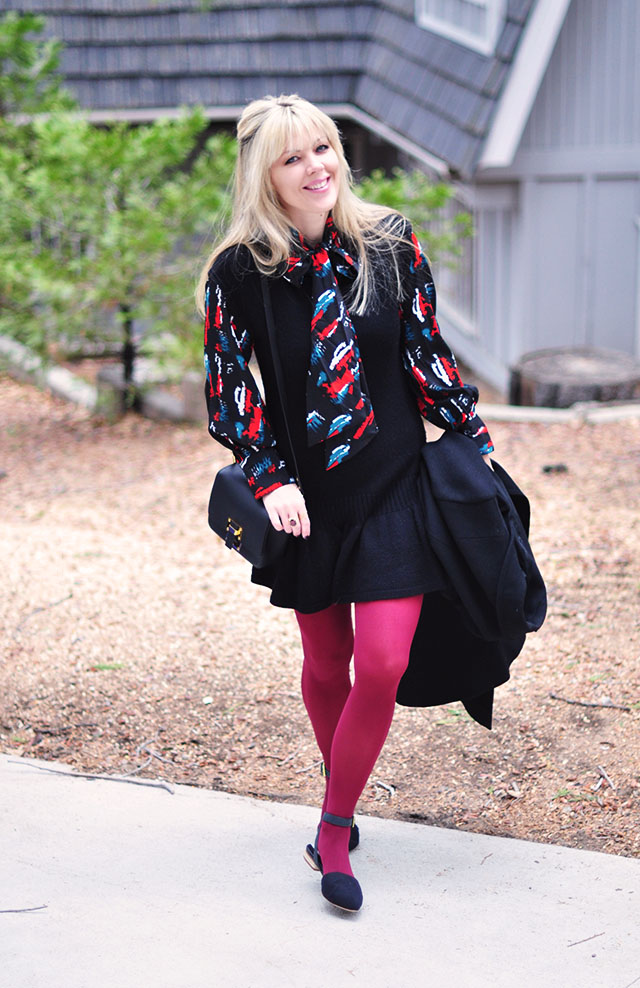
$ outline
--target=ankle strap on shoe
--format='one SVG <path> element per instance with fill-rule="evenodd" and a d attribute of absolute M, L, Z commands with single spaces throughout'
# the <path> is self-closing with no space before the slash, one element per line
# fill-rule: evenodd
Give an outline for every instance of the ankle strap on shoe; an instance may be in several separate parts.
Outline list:
<path fill-rule="evenodd" d="M 324 761 L 322 761 L 320 766 L 320 770 L 321 776 L 322 776 L 328 779 L 330 778 L 330 772 L 326 765 Z"/>
<path fill-rule="evenodd" d="M 347 818 L 335 815 L 325 811 L 322 816 L 322 821 L 336 826 L 345 827 L 351 827 L 353 822 L 353 817 Z"/>

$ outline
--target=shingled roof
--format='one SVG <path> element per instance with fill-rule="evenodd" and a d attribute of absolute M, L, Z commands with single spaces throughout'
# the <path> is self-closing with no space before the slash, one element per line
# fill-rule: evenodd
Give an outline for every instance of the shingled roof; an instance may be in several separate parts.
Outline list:
<path fill-rule="evenodd" d="M 26 5 L 19 0 L 5 0 L 9 8 L 43 14 L 46 18 L 45 36 L 60 38 L 65 44 L 60 70 L 85 110 L 108 116 L 154 115 L 186 105 L 202 104 L 212 117 L 233 118 L 242 104 L 265 93 L 296 92 L 336 112 L 352 107 L 440 160 L 464 177 L 473 174 L 493 114 L 534 0 L 509 0 L 506 19 L 494 53 L 488 57 L 416 25 L 413 0 L 286 0 L 240 3 L 229 0 L 210 0 L 208 9 L 201 0 L 32 0 Z"/>

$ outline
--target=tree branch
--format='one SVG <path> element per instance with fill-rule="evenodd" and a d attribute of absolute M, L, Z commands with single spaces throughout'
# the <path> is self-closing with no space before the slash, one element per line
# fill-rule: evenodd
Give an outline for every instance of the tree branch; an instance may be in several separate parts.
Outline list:
<path fill-rule="evenodd" d="M 590 708 L 604 708 L 615 709 L 627 712 L 631 712 L 631 708 L 627 706 L 615 704 L 611 702 L 591 702 L 565 698 L 554 693 L 549 693 L 550 698 L 564 702 L 568 704 L 577 705 Z"/>

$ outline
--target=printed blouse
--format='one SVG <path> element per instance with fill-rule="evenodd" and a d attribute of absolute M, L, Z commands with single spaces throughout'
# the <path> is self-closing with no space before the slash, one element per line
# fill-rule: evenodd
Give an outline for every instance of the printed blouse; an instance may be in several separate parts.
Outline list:
<path fill-rule="evenodd" d="M 249 366 L 254 345 L 248 327 L 239 325 L 229 307 L 223 289 L 211 270 L 206 288 L 205 298 L 204 357 L 210 435 L 231 451 L 243 471 L 256 498 L 261 498 L 278 487 L 295 481 L 279 452 L 264 402 Z M 403 282 L 406 287 L 399 308 L 403 364 L 411 380 L 420 412 L 430 422 L 443 429 L 454 429 L 470 437 L 476 444 L 481 454 L 490 453 L 493 447 L 488 430 L 476 412 L 477 388 L 462 383 L 453 354 L 441 336 L 436 317 L 436 292 L 429 264 L 414 234 L 409 231 L 412 246 L 411 257 Z"/>

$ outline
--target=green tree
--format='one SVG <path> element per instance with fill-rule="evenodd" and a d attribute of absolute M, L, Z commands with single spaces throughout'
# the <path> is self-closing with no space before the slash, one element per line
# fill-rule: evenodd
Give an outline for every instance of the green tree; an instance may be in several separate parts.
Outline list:
<path fill-rule="evenodd" d="M 431 261 L 454 265 L 462 250 L 462 242 L 472 235 L 472 220 L 469 213 L 459 209 L 455 201 L 453 188 L 449 183 L 431 181 L 423 173 L 416 170 L 409 171 L 396 168 L 389 174 L 378 168 L 358 183 L 355 190 L 363 199 L 376 202 L 394 209 L 408 217 L 417 236 Z"/>
<path fill-rule="evenodd" d="M 31 122 L 32 114 L 73 109 L 74 101 L 65 91 L 57 74 L 61 45 L 54 41 L 45 41 L 37 37 L 44 27 L 44 19 L 31 14 L 22 15 L 12 11 L 0 17 L 0 331 L 19 336 L 18 327 L 33 315 L 33 295 L 28 274 L 31 232 L 24 206 L 28 199 L 27 175 L 34 160 L 34 136 Z"/>
<path fill-rule="evenodd" d="M 95 128 L 84 119 L 55 114 L 34 124 L 38 160 L 28 177 L 32 228 L 38 232 L 33 269 L 39 290 L 56 322 L 72 335 L 97 338 L 111 314 L 123 329 L 125 376 L 129 380 L 133 368 L 132 329 L 135 320 L 147 322 L 150 335 L 169 334 L 175 336 L 192 330 L 193 296 L 193 237 L 204 236 L 223 207 L 234 156 L 229 139 L 220 134 L 207 141 L 206 151 L 185 167 L 207 123 L 201 110 L 193 110 L 174 120 L 164 119 L 136 128 L 120 123 L 108 128 Z M 36 334 L 48 328 L 31 327 Z"/>
<path fill-rule="evenodd" d="M 177 119 L 162 119 L 137 127 L 122 123 L 96 128 L 81 114 L 70 111 L 53 82 L 48 86 L 43 67 L 52 72 L 56 50 L 49 48 L 37 56 L 37 42 L 27 41 L 12 19 L 5 34 L 5 54 L 14 43 L 12 61 L 18 76 L 28 75 L 38 82 L 27 105 L 10 104 L 12 111 L 38 109 L 38 91 L 48 112 L 0 118 L 0 332 L 7 332 L 45 355 L 65 341 L 98 340 L 117 331 L 122 339 L 125 380 L 131 380 L 135 353 L 133 325 L 146 326 L 146 346 L 159 339 L 176 352 L 195 350 L 193 291 L 195 273 L 194 244 L 206 240 L 224 207 L 235 154 L 231 138 L 218 134 L 202 144 L 207 122 L 201 109 L 185 110 Z M 17 84 L 5 88 L 8 95 L 19 91 Z M 35 20 L 26 18 L 30 30 Z"/>
<path fill-rule="evenodd" d="M 193 332 L 194 237 L 203 240 L 224 207 L 234 156 L 231 139 L 219 134 L 206 141 L 205 152 L 187 164 L 207 125 L 202 110 L 194 109 L 175 119 L 164 119 L 136 128 L 122 123 L 99 129 L 78 115 L 57 112 L 31 121 L 32 145 L 28 161 L 14 148 L 0 153 L 0 202 L 7 210 L 3 223 L 8 236 L 0 250 L 16 284 L 29 285 L 28 304 L 12 306 L 0 323 L 9 321 L 14 334 L 42 353 L 63 339 L 96 340 L 114 323 L 121 327 L 126 381 L 132 378 L 134 355 L 133 323 L 146 324 L 149 337 L 183 338 Z"/>
<path fill-rule="evenodd" d="M 44 26 L 44 19 L 33 14 L 20 14 L 12 10 L 0 18 L 0 117 L 7 118 L 16 114 L 29 114 L 45 112 L 55 109 L 72 109 L 76 101 L 63 89 L 60 78 L 56 73 L 62 46 L 60 42 L 52 40 L 47 41 L 31 37 L 40 33 Z"/>

